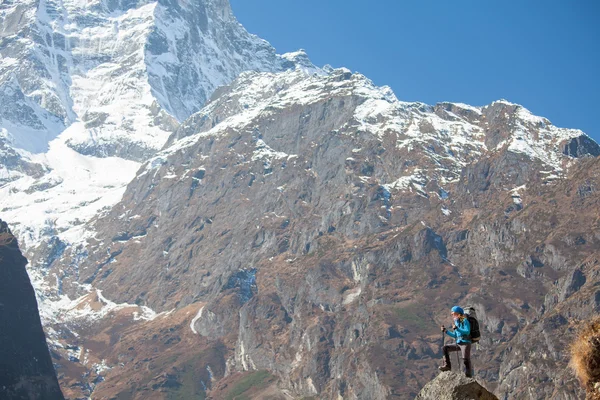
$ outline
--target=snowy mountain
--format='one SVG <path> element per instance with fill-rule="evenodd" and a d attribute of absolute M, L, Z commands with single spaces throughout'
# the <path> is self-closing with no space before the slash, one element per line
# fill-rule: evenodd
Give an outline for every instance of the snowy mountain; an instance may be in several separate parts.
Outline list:
<path fill-rule="evenodd" d="M 0 7 L 1 34 L 0 39 L 0 133 L 1 182 L 12 184 L 2 187 L 6 217 L 25 225 L 14 229 L 28 240 L 39 241 L 45 231 L 64 231 L 89 219 L 116 201 L 142 161 L 161 148 L 179 124 L 202 106 L 217 87 L 228 83 L 244 70 L 280 71 L 306 61 L 300 56 L 289 55 L 279 56 L 268 43 L 246 32 L 233 16 L 228 2 L 211 1 L 179 2 L 147 1 L 120 2 L 106 1 L 21 1 L 3 3 Z M 26 192 L 34 195 L 15 195 Z"/>
<path fill-rule="evenodd" d="M 39 1 L 3 2 L 0 8 L 0 217 L 10 223 L 25 249 L 50 343 L 60 358 L 57 362 L 65 396 L 137 396 L 151 389 L 187 388 L 202 396 L 241 373 L 268 370 L 268 381 L 291 396 L 407 397 L 430 377 L 435 348 L 433 321 L 446 312 L 439 295 L 476 303 L 488 328 L 489 344 L 532 341 L 529 331 L 562 307 L 572 307 L 592 283 L 596 263 L 586 264 L 595 250 L 594 221 L 580 216 L 598 209 L 592 197 L 600 147 L 580 130 L 559 128 L 519 105 L 502 100 L 480 107 L 451 103 L 431 104 L 400 102 L 388 87 L 377 87 L 365 76 L 343 69 L 314 67 L 303 50 L 278 56 L 268 43 L 248 33 L 234 18 L 227 0 Z M 526 376 L 514 371 L 514 360 L 499 361 L 494 349 L 481 354 L 490 364 L 480 373 L 506 394 L 513 395 Z M 571 252 L 543 225 L 549 208 L 570 243 L 580 243 L 579 252 Z M 411 320 L 426 318 L 425 335 L 417 336 Z M 391 356 L 408 360 L 411 367 L 386 367 L 397 362 Z M 560 390 L 553 383 L 541 382 L 540 391 Z M 551 375 L 559 386 L 564 372 L 558 367 Z M 545 208 L 536 208 L 546 197 L 559 200 Z M 131 381 L 139 378 L 143 384 L 133 391 Z"/>

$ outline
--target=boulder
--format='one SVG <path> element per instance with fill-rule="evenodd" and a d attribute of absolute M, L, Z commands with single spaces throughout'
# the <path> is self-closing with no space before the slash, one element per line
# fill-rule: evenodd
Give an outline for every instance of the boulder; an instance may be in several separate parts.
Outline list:
<path fill-rule="evenodd" d="M 449 371 L 440 373 L 437 377 L 425 385 L 415 400 L 498 400 L 498 398 L 483 387 L 473 378 L 468 378 L 463 375 Z"/>

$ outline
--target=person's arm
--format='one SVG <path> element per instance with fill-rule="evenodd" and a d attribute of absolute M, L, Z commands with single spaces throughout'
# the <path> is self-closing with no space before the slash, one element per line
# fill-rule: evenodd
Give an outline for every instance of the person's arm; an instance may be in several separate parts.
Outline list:
<path fill-rule="evenodd" d="M 456 325 L 456 329 L 461 335 L 461 336 L 465 337 L 469 335 L 470 335 L 470 324 L 467 318 L 466 317 L 463 321 L 463 323 L 461 324 Z M 456 332 L 454 332 L 455 334 L 456 336 Z"/>
<path fill-rule="evenodd" d="M 449 329 L 446 329 L 445 332 L 448 336 L 455 338 L 457 337 L 457 334 L 453 331 Z"/>

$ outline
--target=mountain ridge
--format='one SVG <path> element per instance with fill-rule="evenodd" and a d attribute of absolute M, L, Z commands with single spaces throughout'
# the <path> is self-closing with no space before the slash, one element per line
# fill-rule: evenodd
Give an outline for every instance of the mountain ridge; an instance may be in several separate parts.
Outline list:
<path fill-rule="evenodd" d="M 397 387 L 409 377 L 392 379 L 380 370 L 386 363 L 401 370 L 398 359 L 389 359 L 362 343 L 403 344 L 388 349 L 392 355 L 428 365 L 437 352 L 434 339 L 415 337 L 413 320 L 424 318 L 415 304 L 428 304 L 427 296 L 441 302 L 439 287 L 453 294 L 449 298 L 472 299 L 493 339 L 511 341 L 521 329 L 522 310 L 552 309 L 555 305 L 547 291 L 558 290 L 563 301 L 568 291 L 582 291 L 581 280 L 565 272 L 563 251 L 553 244 L 529 254 L 515 251 L 523 224 L 519 219 L 541 200 L 532 200 L 541 189 L 551 192 L 570 182 L 562 178 L 549 179 L 545 160 L 510 151 L 508 143 L 465 164 L 456 183 L 450 180 L 443 186 L 434 180 L 384 188 L 396 160 L 436 171 L 436 158 L 404 146 L 382 146 L 380 136 L 362 132 L 357 124 L 355 134 L 332 133 L 336 123 L 345 124 L 362 103 L 343 91 L 299 106 L 293 101 L 279 108 L 268 102 L 265 115 L 249 110 L 254 119 L 226 119 L 215 125 L 200 114 L 197 125 L 181 128 L 199 132 L 182 138 L 142 168 L 120 202 L 97 226 L 99 236 L 112 240 L 92 244 L 90 258 L 78 266 L 79 279 L 106 290 L 106 295 L 121 302 L 146 306 L 164 313 L 197 305 L 185 330 L 230 349 L 218 363 L 226 366 L 224 377 L 238 371 L 269 370 L 285 381 L 283 388 L 299 396 L 335 392 L 338 385 L 359 398 L 387 398 L 394 393 L 402 398 L 417 391 L 414 383 L 404 390 Z M 487 280 L 486 288 L 505 301 L 515 296 L 509 286 L 528 287 L 532 295 L 515 308 L 504 310 L 478 286 Z M 344 369 L 343 376 L 357 376 L 356 384 L 333 379 L 329 368 L 342 368 L 339 362 L 351 349 L 362 350 L 354 365 L 369 365 L 368 369 Z M 510 367 L 500 375 L 494 369 L 493 354 L 485 353 L 490 367 L 480 370 L 486 380 L 512 379 Z M 574 160 L 563 154 L 573 164 L 560 174 L 578 172 L 582 165 L 591 163 L 590 172 L 597 171 L 597 158 Z M 494 115 L 514 106 L 502 103 L 490 106 Z M 593 251 L 595 237 L 585 234 L 586 252 Z M 419 294 L 401 282 L 410 282 L 430 295 Z M 302 326 L 308 315 L 320 322 L 316 325 Z M 267 320 L 274 330 L 267 333 L 258 322 Z M 224 92 L 221 99 L 227 110 L 232 104 Z M 488 260 L 489 265 L 474 265 L 470 260 Z M 523 327 L 536 322 L 536 317 L 526 317 Z M 500 389 L 512 394 L 516 383 Z M 475 293 L 464 292 L 469 279 Z M 427 316 L 427 332 L 436 331 Z M 343 114 L 338 110 L 340 98 L 344 99 Z M 363 310 L 354 318 L 349 310 Z M 319 147 L 313 144 L 315 136 L 321 139 Z M 336 74 L 325 78 L 338 83 Z M 562 155 L 562 146 L 555 146 L 555 152 Z M 309 367 L 309 359 L 322 361 Z M 536 239 L 544 229 L 535 228 Z M 214 110 L 210 116 L 226 115 Z M 537 277 L 544 267 L 551 269 Z M 577 390 L 567 384 L 563 390 Z M 64 288 L 70 278 L 66 272 Z"/>

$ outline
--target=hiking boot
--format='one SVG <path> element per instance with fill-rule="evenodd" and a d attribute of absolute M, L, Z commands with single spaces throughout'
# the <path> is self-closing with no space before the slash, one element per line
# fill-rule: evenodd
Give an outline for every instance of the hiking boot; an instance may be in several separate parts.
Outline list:
<path fill-rule="evenodd" d="M 438 367 L 439 370 L 443 372 L 446 371 L 450 371 L 451 369 L 451 365 L 448 363 L 444 363 L 444 365 Z"/>

